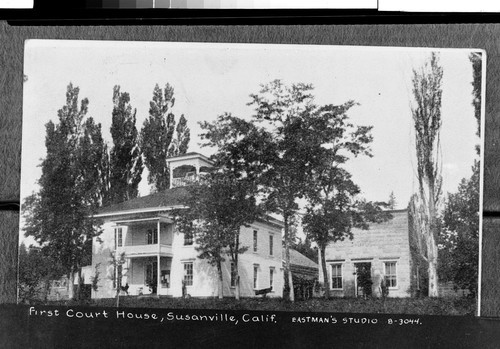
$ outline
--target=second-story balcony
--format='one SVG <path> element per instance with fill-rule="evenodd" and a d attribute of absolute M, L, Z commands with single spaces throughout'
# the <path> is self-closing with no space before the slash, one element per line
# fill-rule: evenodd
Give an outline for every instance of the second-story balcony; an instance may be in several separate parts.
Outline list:
<path fill-rule="evenodd" d="M 143 244 L 141 245 L 130 245 L 119 247 L 117 250 L 118 253 L 125 253 L 125 257 L 129 258 L 140 257 L 157 256 L 158 254 L 161 256 L 172 257 L 173 255 L 172 249 L 172 245 L 162 244 Z"/>
<path fill-rule="evenodd" d="M 184 186 L 191 184 L 197 181 L 198 181 L 199 178 L 200 177 L 195 174 L 189 174 L 189 173 L 185 175 L 187 176 L 173 178 L 172 181 L 171 186 L 172 188 Z"/>
<path fill-rule="evenodd" d="M 147 257 L 156 256 L 169 257 L 173 257 L 172 245 L 173 241 L 174 227 L 170 217 L 156 216 L 149 218 L 145 218 L 116 221 L 115 234 L 115 247 L 118 254 L 124 253 L 125 258 Z"/>

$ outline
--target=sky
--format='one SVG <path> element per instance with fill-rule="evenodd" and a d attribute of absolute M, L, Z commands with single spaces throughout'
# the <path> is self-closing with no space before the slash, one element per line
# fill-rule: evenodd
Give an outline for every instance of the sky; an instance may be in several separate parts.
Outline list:
<path fill-rule="evenodd" d="M 112 141 L 110 134 L 113 86 L 120 85 L 121 91 L 130 93 L 132 107 L 137 108 L 137 127 L 139 131 L 148 115 L 149 103 L 155 83 L 162 87 L 168 83 L 174 87 L 175 105 L 173 111 L 177 119 L 184 113 L 191 131 L 191 142 L 188 150 L 210 155 L 211 150 L 199 146 L 200 121 L 211 121 L 226 111 L 248 120 L 253 113 L 253 107 L 247 105 L 250 93 L 258 93 L 261 84 L 280 78 L 286 84 L 303 82 L 313 84 L 316 104 L 341 104 L 351 99 L 360 104 L 348 112 L 353 124 L 373 126 L 373 158 L 361 157 L 350 160 L 346 166 L 367 200 L 386 201 L 393 191 L 399 208 L 405 208 L 412 194 L 417 190 L 415 146 L 410 105 L 413 98 L 411 90 L 412 69 L 420 67 L 430 55 L 431 49 L 374 47 L 302 45 L 238 44 L 95 41 L 27 40 L 25 47 L 21 200 L 38 189 L 36 184 L 41 174 L 40 164 L 45 155 L 45 124 L 50 120 L 57 122 L 57 111 L 64 105 L 67 85 L 71 82 L 80 88 L 80 98 L 89 98 L 89 115 L 102 124 L 104 138 L 111 149 Z M 477 126 L 472 105 L 472 68 L 468 56 L 471 51 L 463 49 L 433 49 L 439 52 L 441 65 L 443 69 L 442 124 L 441 132 L 443 192 L 455 192 L 461 179 L 471 175 L 471 167 L 476 156 L 474 147 L 481 142 L 476 135 Z M 145 172 L 140 187 L 140 195 L 148 195 L 149 189 Z"/>

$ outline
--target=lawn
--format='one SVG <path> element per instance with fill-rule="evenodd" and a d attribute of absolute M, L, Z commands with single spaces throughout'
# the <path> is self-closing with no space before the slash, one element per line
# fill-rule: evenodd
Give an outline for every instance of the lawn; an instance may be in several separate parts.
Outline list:
<path fill-rule="evenodd" d="M 294 303 L 282 299 L 246 298 L 238 301 L 232 298 L 225 298 L 221 300 L 217 298 L 191 298 L 187 299 L 162 297 L 158 298 L 153 297 L 141 298 L 132 296 L 120 298 L 120 307 L 184 309 L 202 309 L 235 310 L 282 311 L 309 312 L 361 313 L 417 314 L 422 315 L 465 315 L 474 316 L 477 310 L 476 306 L 477 300 L 468 298 L 389 298 L 385 300 L 377 298 L 364 299 L 360 298 L 313 299 L 305 301 L 298 301 Z M 66 301 L 50 302 L 51 305 L 85 305 L 107 307 L 112 307 L 116 305 L 116 299 L 96 299 L 78 303 L 74 301 Z"/>

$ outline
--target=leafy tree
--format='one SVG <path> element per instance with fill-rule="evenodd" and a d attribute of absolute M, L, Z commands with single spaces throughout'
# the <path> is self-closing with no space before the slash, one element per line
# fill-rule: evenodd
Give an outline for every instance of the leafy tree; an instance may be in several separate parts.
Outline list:
<path fill-rule="evenodd" d="M 92 238 L 102 233 L 97 223 L 92 217 L 102 202 L 102 194 L 106 186 L 107 172 L 107 151 L 102 137 L 100 124 L 95 124 L 92 118 L 87 116 L 88 100 L 78 101 L 79 88 L 69 84 L 66 95 L 66 103 L 58 112 L 59 123 L 55 124 L 50 120 L 46 125 L 46 145 L 47 153 L 41 164 L 42 174 L 38 182 L 41 189 L 25 199 L 23 209 L 26 222 L 25 231 L 27 236 L 32 236 L 42 247 L 44 254 L 61 264 L 70 280 L 68 294 L 73 298 L 73 285 L 75 273 L 81 273 L 81 267 L 89 263 L 91 255 Z"/>
<path fill-rule="evenodd" d="M 149 171 L 148 182 L 153 185 L 156 191 L 160 191 L 169 188 L 170 184 L 170 172 L 167 163 L 167 158 L 174 156 L 185 154 L 188 148 L 190 137 L 190 130 L 187 126 L 187 121 L 182 114 L 176 128 L 175 116 L 171 110 L 175 104 L 174 89 L 167 83 L 163 91 L 157 84 L 153 91 L 153 98 L 150 103 L 149 116 L 144 122 L 141 132 L 141 145 L 143 152 L 146 165 Z"/>
<path fill-rule="evenodd" d="M 258 218 L 260 211 L 256 204 L 255 194 L 251 183 L 225 168 L 216 162 L 220 169 L 205 176 L 201 182 L 195 183 L 187 188 L 188 192 L 183 203 L 188 208 L 176 211 L 176 221 L 179 231 L 190 236 L 196 237 L 196 250 L 200 253 L 199 257 L 207 260 L 209 264 L 217 268 L 219 285 L 219 298 L 223 298 L 223 279 L 222 264 L 228 255 L 234 264 L 236 272 L 233 276 L 236 280 L 236 298 L 239 299 L 239 289 L 238 256 L 247 250 L 248 246 L 240 246 L 240 231 L 242 226 L 247 226 Z"/>
<path fill-rule="evenodd" d="M 50 281 L 61 277 L 64 272 L 58 263 L 50 258 L 50 256 L 45 256 L 41 249 L 32 247 L 28 248 L 23 244 L 21 244 L 19 250 L 18 284 L 19 302 L 30 302 L 46 300 L 47 295 L 50 290 Z"/>
<path fill-rule="evenodd" d="M 413 70 L 412 89 L 415 101 L 411 109 L 413 118 L 416 138 L 417 171 L 419 184 L 419 197 L 427 217 L 425 226 L 421 229 L 425 237 L 427 250 L 429 281 L 429 296 L 438 297 L 438 287 L 437 260 L 438 256 L 437 245 L 438 228 L 437 219 L 437 206 L 441 195 L 440 152 L 441 106 L 442 91 L 441 84 L 443 70 L 439 63 L 439 58 L 436 53 L 432 53 L 430 59 L 418 70 Z"/>
<path fill-rule="evenodd" d="M 116 307 L 119 307 L 120 295 L 122 285 L 123 275 L 123 266 L 126 262 L 125 253 L 123 252 L 119 254 L 115 251 L 110 253 L 109 263 L 113 268 L 113 275 L 110 277 L 113 283 L 113 287 L 116 288 L 115 298 L 116 300 Z M 97 267 L 96 272 L 97 274 Z"/>
<path fill-rule="evenodd" d="M 472 64 L 473 72 L 473 79 L 472 83 L 473 89 L 473 99 L 472 104 L 474 108 L 474 115 L 477 121 L 477 136 L 481 137 L 480 133 L 481 113 L 482 74 L 482 53 L 474 52 L 469 54 L 469 59 Z"/>
<path fill-rule="evenodd" d="M 439 272 L 441 277 L 447 281 L 452 281 L 460 288 L 469 290 L 473 296 L 477 293 L 478 279 L 479 243 L 479 180 L 480 176 L 479 163 L 477 160 L 472 168 L 473 173 L 471 177 L 462 179 L 460 184 L 456 193 L 448 194 L 442 219 L 442 229 L 440 237 L 440 248 L 439 253 L 441 260 Z"/>
<path fill-rule="evenodd" d="M 363 200 L 356 200 L 356 196 L 360 193 L 359 187 L 351 180 L 351 175 L 336 164 L 326 166 L 316 174 L 316 190 L 310 194 L 306 213 L 303 219 L 304 230 L 309 238 L 317 244 L 320 252 L 323 275 L 323 279 L 325 283 L 325 298 L 329 298 L 329 292 L 327 288 L 328 273 L 325 255 L 326 247 L 331 243 L 342 241 L 346 238 L 353 239 L 352 228 L 369 229 L 368 222 L 383 222 L 393 217 L 381 209 L 388 204 L 367 202 Z"/>
<path fill-rule="evenodd" d="M 333 139 L 341 138 L 345 129 L 351 127 L 344 113 L 356 104 L 352 101 L 339 105 L 316 105 L 312 94 L 313 86 L 301 83 L 286 86 L 279 80 L 261 86 L 260 93 L 251 95 L 250 105 L 256 107 L 250 123 L 229 114 L 222 115 L 215 123 L 202 125 L 206 131 L 204 137 L 209 140 L 208 145 L 215 145 L 236 169 L 255 182 L 258 187 L 265 209 L 282 215 L 284 224 L 285 258 L 285 283 L 290 291 L 289 298 L 294 300 L 293 282 L 290 270 L 290 256 L 289 251 L 292 241 L 290 230 L 291 223 L 299 207 L 298 199 L 304 197 L 313 181 L 313 171 L 321 166 L 324 159 L 325 145 Z M 344 139 L 343 150 L 356 154 L 364 152 L 363 142 L 370 140 L 368 127 L 359 127 L 350 134 L 350 139 Z M 343 132 L 340 137 L 336 132 Z M 344 155 L 338 153 L 339 159 Z"/>
<path fill-rule="evenodd" d="M 113 146 L 110 156 L 110 168 L 109 189 L 107 197 L 107 204 L 119 203 L 137 197 L 138 193 L 138 186 L 141 180 L 141 176 L 143 169 L 142 155 L 138 142 L 138 133 L 136 127 L 136 109 L 132 110 L 129 93 L 124 92 L 120 92 L 120 86 L 116 85 L 113 90 L 113 105 L 111 133 L 113 141 Z"/>

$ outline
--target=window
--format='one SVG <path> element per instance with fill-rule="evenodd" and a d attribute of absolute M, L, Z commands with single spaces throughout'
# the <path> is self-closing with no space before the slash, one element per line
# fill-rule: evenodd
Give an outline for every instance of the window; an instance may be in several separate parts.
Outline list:
<path fill-rule="evenodd" d="M 186 286 L 192 286 L 193 284 L 193 262 L 186 262 L 188 263 L 184 263 L 184 282 Z"/>
<path fill-rule="evenodd" d="M 269 255 L 272 256 L 273 254 L 273 235 L 269 235 Z"/>
<path fill-rule="evenodd" d="M 184 236 L 184 245 L 186 246 L 193 245 L 193 234 L 191 233 L 185 233 Z"/>
<path fill-rule="evenodd" d="M 151 229 L 147 231 L 147 244 L 157 244 L 158 242 L 158 236 L 157 229 Z"/>
<path fill-rule="evenodd" d="M 258 270 L 259 266 L 258 265 L 254 265 L 253 272 L 253 288 L 256 289 L 257 289 L 258 285 Z"/>
<path fill-rule="evenodd" d="M 257 230 L 254 230 L 253 233 L 253 251 L 256 252 L 257 252 Z"/>
<path fill-rule="evenodd" d="M 232 287 L 236 287 L 237 270 L 234 262 L 231 262 L 231 273 L 230 278 L 231 276 L 230 285 Z"/>
<path fill-rule="evenodd" d="M 122 228 L 115 228 L 115 250 L 116 248 L 117 247 L 122 247 L 123 245 Z"/>
<path fill-rule="evenodd" d="M 396 262 L 385 262 L 385 275 L 384 277 L 386 286 L 390 288 L 396 288 L 397 286 L 397 277 Z"/>
<path fill-rule="evenodd" d="M 270 286 L 271 290 L 274 290 L 274 274 L 275 270 L 274 267 L 270 267 L 270 275 L 269 273 L 270 280 L 269 278 L 270 282 Z"/>
<path fill-rule="evenodd" d="M 343 288 L 342 281 L 342 264 L 338 263 L 339 264 L 331 264 L 331 288 L 334 289 L 341 289 Z"/>

